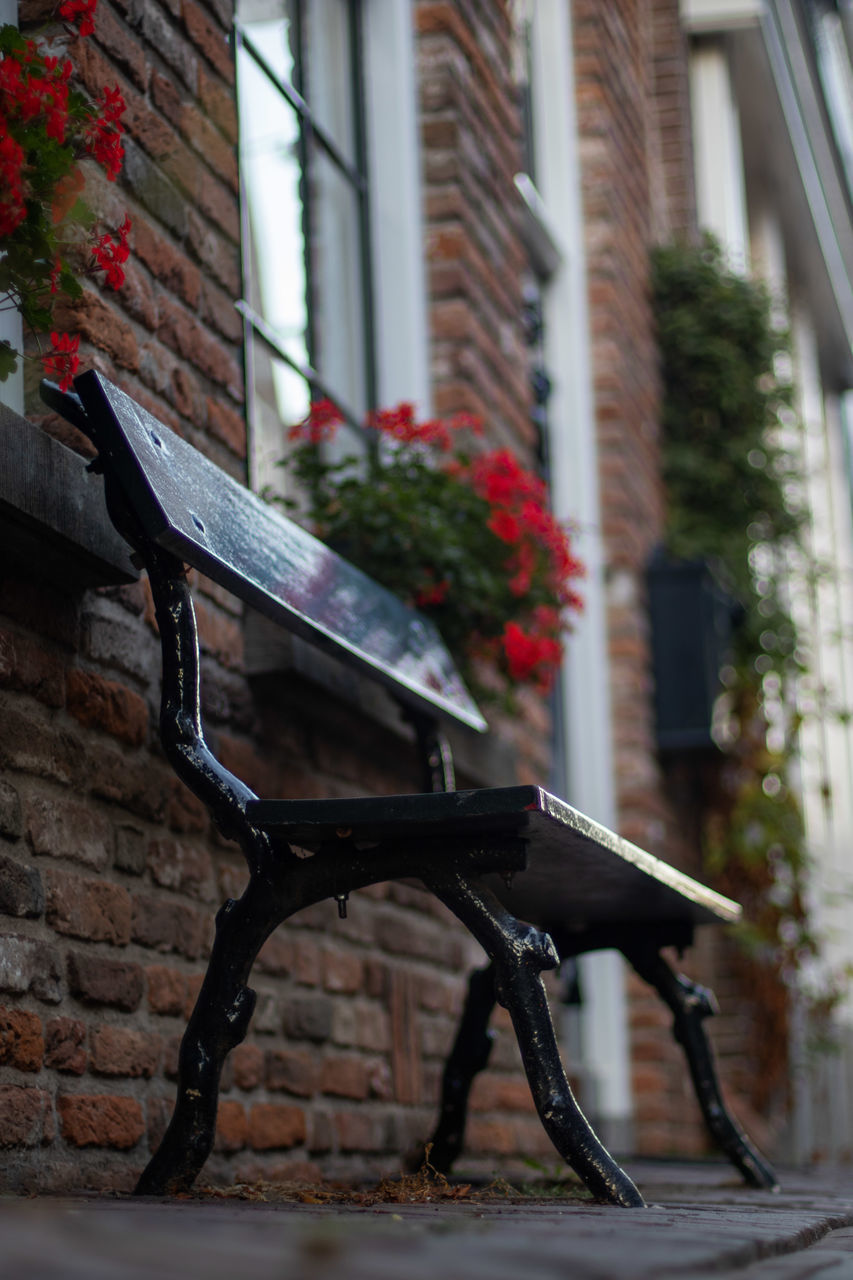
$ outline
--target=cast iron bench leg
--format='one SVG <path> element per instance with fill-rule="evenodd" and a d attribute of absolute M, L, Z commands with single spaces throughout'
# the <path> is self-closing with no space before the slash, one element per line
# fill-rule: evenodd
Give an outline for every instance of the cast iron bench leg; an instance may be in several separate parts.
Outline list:
<path fill-rule="evenodd" d="M 256 955 L 266 938 L 281 920 L 281 906 L 270 902 L 269 887 L 253 877 L 241 898 L 225 902 L 216 916 L 216 933 L 206 974 L 180 1047 L 177 1097 L 172 1118 L 160 1145 L 134 1188 L 137 1195 L 166 1195 L 189 1190 L 209 1155 L 214 1143 L 220 1075 L 227 1053 L 245 1038 L 257 995 L 246 985 Z"/>
<path fill-rule="evenodd" d="M 443 1073 L 439 1119 L 431 1141 L 429 1163 L 439 1172 L 448 1173 L 462 1151 L 470 1090 L 475 1076 L 487 1066 L 495 1034 L 487 1029 L 497 997 L 495 986 L 496 977 L 494 964 L 471 974 L 467 996 L 456 1037 Z"/>
<path fill-rule="evenodd" d="M 536 1108 L 545 1129 L 557 1149 L 597 1199 L 627 1207 L 644 1207 L 644 1201 L 635 1185 L 604 1148 L 574 1099 L 561 1061 L 541 972 L 558 966 L 559 960 L 550 936 L 520 922 L 505 910 L 487 888 L 460 875 L 441 877 L 423 877 L 429 888 L 452 910 L 482 946 L 495 965 L 497 998 L 510 1013 Z"/>
<path fill-rule="evenodd" d="M 735 1122 L 726 1107 L 720 1092 L 713 1052 L 703 1024 L 705 1019 L 717 1012 L 716 999 L 711 991 L 674 972 L 656 948 L 651 945 L 647 947 L 634 946 L 623 952 L 640 977 L 656 989 L 674 1015 L 673 1035 L 684 1050 L 697 1098 L 708 1129 L 716 1143 L 742 1175 L 747 1184 L 764 1189 L 775 1189 L 778 1185 L 774 1171 Z"/>

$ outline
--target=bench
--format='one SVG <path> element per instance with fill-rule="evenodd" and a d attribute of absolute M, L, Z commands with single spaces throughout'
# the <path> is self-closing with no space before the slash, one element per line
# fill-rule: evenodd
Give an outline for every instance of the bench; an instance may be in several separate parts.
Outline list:
<path fill-rule="evenodd" d="M 227 1053 L 245 1037 L 256 997 L 247 984 L 258 949 L 277 926 L 308 904 L 334 899 L 343 915 L 352 890 L 389 879 L 416 878 L 447 905 L 483 947 L 491 963 L 472 976 L 459 1030 L 446 1067 L 430 1161 L 446 1172 L 461 1151 L 468 1093 L 490 1050 L 488 1023 L 496 1000 L 508 1008 L 539 1117 L 555 1146 L 597 1199 L 625 1206 L 643 1206 L 640 1192 L 599 1141 L 572 1095 L 561 1061 L 541 974 L 569 957 L 600 948 L 617 948 L 669 1006 L 708 1128 L 749 1184 L 774 1187 L 774 1172 L 726 1112 L 702 1022 L 715 1009 L 711 993 L 672 971 L 660 948 L 689 946 L 696 925 L 736 921 L 740 908 L 532 785 L 456 791 L 450 752 L 442 730 L 449 720 L 483 732 L 487 727 L 433 625 L 244 488 L 105 379 L 90 371 L 75 380 L 76 395 L 45 384 L 43 398 L 89 436 L 99 453 L 92 467 L 104 474 L 107 505 L 113 522 L 148 572 L 162 641 L 163 669 L 160 730 L 164 749 L 177 774 L 206 805 L 221 831 L 241 845 L 250 873 L 244 894 L 219 908 L 209 965 L 180 1050 L 177 1098 L 169 1129 L 136 1186 L 137 1194 L 159 1195 L 189 1189 L 209 1155 L 214 1139 L 220 1073 Z M 200 714 L 198 641 L 185 565 L 196 568 L 274 621 L 387 687 L 414 726 L 424 773 L 419 794 L 344 799 L 261 799 L 216 760 L 205 741 Z"/>

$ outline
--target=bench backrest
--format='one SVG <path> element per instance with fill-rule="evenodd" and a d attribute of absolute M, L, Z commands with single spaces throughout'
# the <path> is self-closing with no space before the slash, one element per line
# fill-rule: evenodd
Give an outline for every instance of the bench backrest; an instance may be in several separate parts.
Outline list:
<path fill-rule="evenodd" d="M 242 486 L 115 386 L 93 371 L 74 380 L 87 416 L 87 430 L 134 513 L 146 538 L 200 571 L 269 618 L 388 686 L 406 703 L 435 715 L 436 711 L 481 732 L 488 728 L 434 625 L 339 555 Z"/>

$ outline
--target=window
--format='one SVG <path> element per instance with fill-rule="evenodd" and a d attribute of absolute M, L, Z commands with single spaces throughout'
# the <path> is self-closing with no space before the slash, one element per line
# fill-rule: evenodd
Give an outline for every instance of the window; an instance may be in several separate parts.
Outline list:
<path fill-rule="evenodd" d="M 853 70 L 841 16 L 836 5 L 828 0 L 819 0 L 806 9 L 810 20 L 817 65 L 831 127 L 848 187 L 848 194 L 853 198 Z"/>
<path fill-rule="evenodd" d="M 375 392 L 368 188 L 365 155 L 361 34 L 362 5 L 351 0 L 239 0 L 236 33 L 242 200 L 244 295 L 239 305 L 245 324 L 248 399 L 253 485 L 281 488 L 274 465 L 284 452 L 284 428 L 304 416 L 311 396 L 330 395 L 355 422 L 374 404 Z"/>

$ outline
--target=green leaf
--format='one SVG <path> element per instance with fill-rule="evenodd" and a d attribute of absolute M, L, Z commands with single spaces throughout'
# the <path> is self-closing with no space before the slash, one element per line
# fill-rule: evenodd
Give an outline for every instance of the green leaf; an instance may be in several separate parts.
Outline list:
<path fill-rule="evenodd" d="M 5 381 L 14 373 L 17 367 L 18 353 L 6 339 L 0 342 L 0 382 Z"/>

